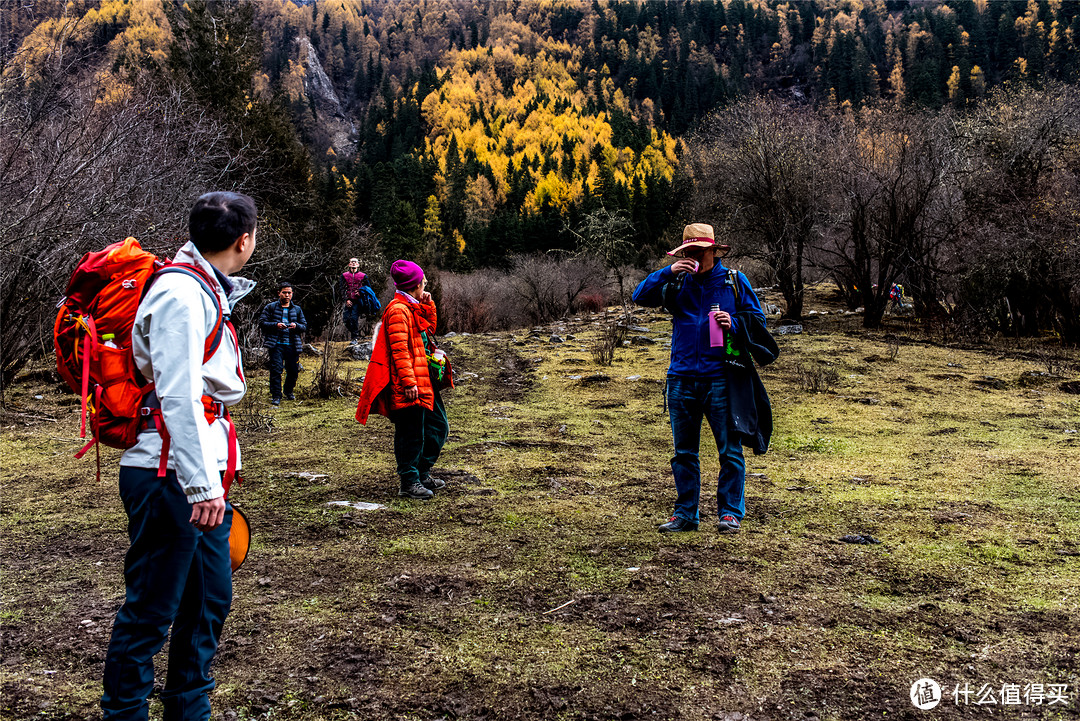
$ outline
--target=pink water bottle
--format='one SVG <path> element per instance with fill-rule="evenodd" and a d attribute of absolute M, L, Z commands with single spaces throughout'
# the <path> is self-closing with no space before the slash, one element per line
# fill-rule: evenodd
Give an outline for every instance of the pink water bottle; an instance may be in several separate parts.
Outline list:
<path fill-rule="evenodd" d="M 712 304 L 709 315 L 710 317 L 710 343 L 711 347 L 724 347 L 724 340 L 723 329 L 720 325 L 716 314 L 720 312 L 720 304 Z"/>

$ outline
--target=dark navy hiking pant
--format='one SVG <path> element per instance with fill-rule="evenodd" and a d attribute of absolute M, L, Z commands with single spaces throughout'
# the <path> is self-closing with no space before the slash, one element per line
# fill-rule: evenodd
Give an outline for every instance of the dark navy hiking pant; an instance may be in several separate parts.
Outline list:
<path fill-rule="evenodd" d="M 147 699 L 154 685 L 153 657 L 170 637 L 167 677 L 163 691 L 164 721 L 203 721 L 210 718 L 209 693 L 215 685 L 209 671 L 232 597 L 229 542 L 233 508 L 227 504 L 223 524 L 208 534 L 199 531 L 190 523 L 191 507 L 172 470 L 163 478 L 158 478 L 156 469 L 120 467 L 120 493 L 129 521 L 130 548 L 125 559 L 126 600 L 116 616 L 105 664 L 102 706 L 105 721 L 145 720 L 148 716 Z"/>
<path fill-rule="evenodd" d="M 290 345 L 279 345 L 268 348 L 270 363 L 270 390 L 271 398 L 279 400 L 282 398 L 282 370 L 285 374 L 284 385 L 284 395 L 289 396 L 293 394 L 298 376 L 300 351 Z"/>
<path fill-rule="evenodd" d="M 359 338 L 359 329 L 360 309 L 358 301 L 353 301 L 351 306 L 345 306 L 343 309 L 343 321 L 350 335 L 350 341 L 357 341 Z"/>

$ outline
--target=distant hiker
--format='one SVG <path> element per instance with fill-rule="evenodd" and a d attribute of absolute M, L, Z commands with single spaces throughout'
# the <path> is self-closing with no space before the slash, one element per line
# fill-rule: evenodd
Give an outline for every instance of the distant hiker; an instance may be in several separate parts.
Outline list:
<path fill-rule="evenodd" d="M 396 287 L 395 297 L 388 304 L 376 329 L 372 356 L 366 372 L 356 415 L 358 421 L 365 425 L 370 411 L 387 416 L 395 424 L 394 451 L 400 483 L 399 496 L 421 500 L 431 499 L 435 491 L 445 487 L 445 482 L 429 474 L 448 436 L 448 420 L 440 393 L 440 387 L 452 387 L 452 372 L 440 352 L 434 348 L 434 331 L 437 323 L 436 306 L 426 289 L 426 279 L 420 265 L 404 260 L 396 260 L 391 267 L 391 275 Z"/>
<path fill-rule="evenodd" d="M 672 429 L 675 454 L 671 461 L 677 497 L 672 517 L 658 528 L 662 532 L 695 531 L 699 524 L 700 467 L 699 448 L 702 419 L 707 419 L 714 436 L 721 461 L 717 492 L 719 533 L 738 533 L 744 513 L 745 464 L 741 445 L 748 445 L 757 453 L 765 453 L 773 423 L 766 393 L 753 366 L 752 358 L 763 364 L 775 359 L 778 349 L 765 328 L 765 317 L 746 277 L 740 272 L 724 268 L 718 260 L 730 247 L 716 244 L 712 226 L 696 222 L 684 228 L 682 244 L 668 253 L 681 259 L 647 276 L 634 291 L 633 299 L 643 306 L 662 306 L 672 314 L 673 331 L 670 362 L 665 393 Z"/>
<path fill-rule="evenodd" d="M 272 405 L 279 405 L 284 391 L 284 398 L 295 401 L 294 390 L 299 371 L 299 358 L 303 347 L 302 335 L 307 329 L 306 319 L 301 308 L 293 300 L 293 289 L 290 282 L 282 282 L 279 287 L 279 299 L 264 306 L 260 318 L 260 325 L 264 338 L 264 344 L 268 351 L 270 363 L 270 392 Z M 284 390 L 281 377 L 283 367 L 285 371 Z"/>
<path fill-rule="evenodd" d="M 359 260 L 354 257 L 349 260 L 347 270 L 342 273 L 339 280 L 339 292 L 345 299 L 345 304 L 343 310 L 343 319 L 350 336 L 350 341 L 354 343 L 358 342 L 360 331 L 360 317 L 373 318 L 379 313 L 381 306 L 377 296 L 371 288 L 365 273 L 359 271 Z"/>
<path fill-rule="evenodd" d="M 173 264 L 185 264 L 189 270 L 159 273 L 137 308 L 131 339 L 138 370 L 155 385 L 145 404 L 145 428 L 120 460 L 119 490 L 128 518 L 131 545 L 125 560 L 126 599 L 115 620 L 105 662 L 102 704 L 105 720 L 148 718 L 148 697 L 154 687 L 154 654 L 169 640 L 168 669 L 161 697 L 164 719 L 208 719 L 211 714 L 208 693 L 216 686 L 209 669 L 232 598 L 229 540 L 233 511 L 226 499 L 229 484 L 241 464 L 235 434 L 224 408 L 240 401 L 246 390 L 237 335 L 228 319 L 232 306 L 255 286 L 252 280 L 231 276 L 245 265 L 255 248 L 256 208 L 253 199 L 234 192 L 206 193 L 196 200 L 189 217 L 190 241 L 177 251 Z"/>

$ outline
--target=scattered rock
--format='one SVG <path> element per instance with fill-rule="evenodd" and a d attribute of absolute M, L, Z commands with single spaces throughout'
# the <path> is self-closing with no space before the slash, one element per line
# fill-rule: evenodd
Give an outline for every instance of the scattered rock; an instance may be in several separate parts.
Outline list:
<path fill-rule="evenodd" d="M 983 388 L 990 388 L 998 390 L 1006 389 L 1007 385 L 1006 381 L 991 376 L 983 376 L 980 378 L 971 380 L 973 383 Z"/>
<path fill-rule="evenodd" d="M 386 509 L 386 506 L 378 503 L 342 501 L 332 501 L 325 504 L 329 506 L 343 506 L 359 510 L 364 510 L 368 511 L 373 510 L 382 510 Z"/>
<path fill-rule="evenodd" d="M 657 341 L 647 336 L 642 336 L 638 335 L 633 337 L 629 339 L 632 345 L 649 345 L 656 344 Z"/>
<path fill-rule="evenodd" d="M 564 339 L 556 334 L 552 334 L 549 339 L 549 342 L 554 343 L 563 343 Z"/>
<path fill-rule="evenodd" d="M 287 473 L 286 476 L 291 477 L 299 478 L 310 481 L 319 481 L 328 478 L 328 474 L 321 474 L 308 472 L 295 472 Z"/>
<path fill-rule="evenodd" d="M 640 379 L 642 377 L 639 375 L 632 375 L 626 377 L 627 382 L 628 381 L 636 381 Z"/>
<path fill-rule="evenodd" d="M 795 324 L 791 325 L 784 325 L 778 326 L 775 330 L 776 335 L 800 334 L 803 332 L 803 326 L 800 324 Z"/>
<path fill-rule="evenodd" d="M 308 343 L 303 345 L 303 353 L 310 356 L 321 357 L 323 354 L 322 350 L 312 344 Z"/>
<path fill-rule="evenodd" d="M 445 340 L 446 339 L 457 337 L 458 333 L 452 331 L 447 333 L 443 336 Z"/>
<path fill-rule="evenodd" d="M 1025 388 L 1032 387 L 1037 387 L 1049 384 L 1058 379 L 1058 377 L 1045 372 L 1037 371 L 1026 371 L 1020 374 L 1018 381 L 1018 385 Z"/>
<path fill-rule="evenodd" d="M 362 343 L 350 344 L 344 349 L 343 353 L 354 360 L 370 360 L 372 352 L 372 344 L 369 340 Z"/>
<path fill-rule="evenodd" d="M 853 544 L 867 545 L 878 544 L 882 542 L 870 535 L 850 534 L 837 539 L 841 542 Z"/>

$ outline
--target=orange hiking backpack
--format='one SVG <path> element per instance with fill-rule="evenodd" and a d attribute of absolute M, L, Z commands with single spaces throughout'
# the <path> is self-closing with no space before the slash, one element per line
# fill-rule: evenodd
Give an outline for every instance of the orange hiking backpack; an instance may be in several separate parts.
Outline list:
<path fill-rule="evenodd" d="M 130 237 L 98 251 L 85 254 L 72 274 L 54 324 L 54 341 L 58 372 L 70 388 L 81 396 L 81 437 L 85 437 L 88 417 L 92 438 L 74 457 L 80 458 L 98 442 L 114 448 L 126 449 L 136 445 L 138 433 L 155 410 L 147 407 L 148 398 L 154 389 L 153 383 L 143 378 L 137 369 L 132 349 L 131 333 L 139 304 L 155 277 L 166 272 L 182 272 L 195 278 L 218 306 L 218 320 L 204 347 L 204 364 L 220 346 L 225 325 L 229 324 L 207 274 L 196 266 L 163 261 L 143 249 L 135 238 Z M 168 452 L 167 444 L 162 449 L 161 467 L 163 472 Z M 157 429 L 165 428 L 159 421 Z"/>

